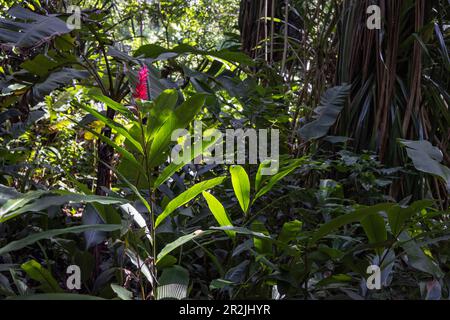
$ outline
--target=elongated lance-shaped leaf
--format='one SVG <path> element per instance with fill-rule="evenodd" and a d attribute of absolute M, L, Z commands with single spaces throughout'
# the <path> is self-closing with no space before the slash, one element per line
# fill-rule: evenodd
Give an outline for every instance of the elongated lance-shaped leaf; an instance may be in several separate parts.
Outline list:
<path fill-rule="evenodd" d="M 70 227 L 62 229 L 55 229 L 41 232 L 30 235 L 25 238 L 8 243 L 8 244 L 0 249 L 0 256 L 10 252 L 22 249 L 41 240 L 47 239 L 51 239 L 57 236 L 70 233 L 75 233 L 73 234 L 81 233 L 87 231 L 100 231 L 109 232 L 119 230 L 122 228 L 122 225 L 115 225 L 101 224 L 99 225 L 85 225 Z"/>
<path fill-rule="evenodd" d="M 326 223 L 319 228 L 312 236 L 309 242 L 310 246 L 316 242 L 320 239 L 326 236 L 335 230 L 347 224 L 359 221 L 367 216 L 371 214 L 376 213 L 383 211 L 385 212 L 396 204 L 390 203 L 384 203 L 376 205 L 369 207 L 359 208 L 354 211 L 350 213 L 344 214 Z"/>
<path fill-rule="evenodd" d="M 219 225 L 223 227 L 229 226 L 233 226 L 223 206 L 217 198 L 208 192 L 202 192 L 203 197 L 204 197 L 207 202 L 209 208 Z M 235 232 L 231 231 L 224 231 L 232 238 L 236 237 L 235 236 Z"/>
<path fill-rule="evenodd" d="M 35 200 L 34 201 L 15 210 L 11 210 L 7 212 L 0 215 L 0 222 L 4 222 L 17 216 L 24 213 L 34 212 L 38 212 L 48 208 L 52 206 L 60 206 L 67 203 L 90 203 L 113 204 L 118 204 L 127 202 L 126 199 L 93 195 L 87 195 L 71 193 L 60 195 L 43 197 Z"/>
<path fill-rule="evenodd" d="M 88 93 L 88 97 L 89 96 L 95 100 L 102 102 L 107 106 L 112 109 L 120 113 L 126 117 L 128 119 L 134 119 L 134 115 L 133 114 L 128 108 L 106 96 L 94 93 Z"/>
<path fill-rule="evenodd" d="M 241 208 L 246 215 L 249 208 L 250 202 L 250 183 L 249 178 L 245 170 L 242 166 L 237 165 L 235 166 L 231 166 L 230 169 L 231 176 L 233 188 Z"/>
<path fill-rule="evenodd" d="M 111 286 L 111 288 L 117 295 L 121 300 L 132 300 L 133 296 L 133 293 L 130 291 L 119 285 L 112 283 Z"/>
<path fill-rule="evenodd" d="M 302 159 L 297 159 L 295 160 L 285 168 L 274 175 L 270 177 L 266 183 L 261 183 L 261 181 L 258 181 L 259 186 L 260 188 L 259 190 L 253 199 L 253 203 L 254 202 L 259 198 L 271 190 L 274 186 L 276 184 L 282 179 L 288 175 L 296 169 L 305 162 L 305 160 L 301 158 Z"/>
<path fill-rule="evenodd" d="M 8 214 L 24 206 L 30 202 L 35 200 L 42 196 L 43 195 L 49 193 L 43 190 L 35 190 L 37 191 L 32 191 L 25 194 L 19 194 L 12 199 L 10 199 L 3 204 L 0 208 L 0 218 L 3 216 Z"/>
<path fill-rule="evenodd" d="M 226 177 L 220 177 L 201 182 L 193 186 L 169 202 L 162 213 L 158 217 L 155 224 L 156 229 L 162 221 L 178 208 L 183 205 L 187 203 L 201 193 L 218 185 L 222 183 L 228 178 Z"/>
<path fill-rule="evenodd" d="M 202 236 L 206 236 L 216 231 L 210 230 L 205 231 L 201 230 L 198 230 L 190 234 L 179 237 L 178 239 L 168 244 L 161 250 L 157 256 L 157 262 L 164 258 L 165 256 L 177 248 L 193 239 Z"/>

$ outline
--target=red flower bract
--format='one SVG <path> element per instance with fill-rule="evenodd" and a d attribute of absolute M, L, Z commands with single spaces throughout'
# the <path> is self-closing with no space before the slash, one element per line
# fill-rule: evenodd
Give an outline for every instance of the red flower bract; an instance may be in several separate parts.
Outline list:
<path fill-rule="evenodd" d="M 144 66 L 140 68 L 139 75 L 138 83 L 133 94 L 133 98 L 138 99 L 144 100 L 148 100 L 147 85 L 147 79 L 149 71 L 147 67 L 145 66 Z"/>

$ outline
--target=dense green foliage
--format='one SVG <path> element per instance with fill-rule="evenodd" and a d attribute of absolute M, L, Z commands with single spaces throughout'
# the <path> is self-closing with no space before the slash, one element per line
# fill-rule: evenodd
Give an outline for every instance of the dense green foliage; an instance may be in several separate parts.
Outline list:
<path fill-rule="evenodd" d="M 81 1 L 80 29 L 67 27 L 69 1 L 16 1 L 0 0 L 0 70 L 0 298 L 109 299 L 343 299 L 450 299 L 449 193 L 450 189 L 450 77 L 448 2 L 419 0 L 339 1 L 267 0 Z M 205 131 L 247 128 L 280 130 L 279 171 L 272 175 L 261 174 L 271 163 L 231 165 L 195 161 L 214 143 L 192 141 L 195 148 L 182 150 L 187 156 L 182 164 L 173 161 L 171 133 L 180 128 L 194 133 L 196 120 L 201 121 Z M 383 31 L 366 30 L 366 8 L 372 1 L 383 7 Z M 380 265 L 382 289 L 370 291 L 366 285 L 368 265 Z M 81 288 L 67 288 L 68 266 L 80 267 Z"/>

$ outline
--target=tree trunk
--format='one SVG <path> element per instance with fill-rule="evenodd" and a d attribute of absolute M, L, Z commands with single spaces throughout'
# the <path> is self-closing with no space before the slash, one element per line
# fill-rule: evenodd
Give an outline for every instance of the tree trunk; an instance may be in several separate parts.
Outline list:
<path fill-rule="evenodd" d="M 99 160 L 97 168 L 97 174 L 96 195 L 107 195 L 104 189 L 110 189 L 112 185 L 112 171 L 108 166 L 112 167 L 113 163 L 114 155 L 114 151 L 113 147 L 103 141 L 99 140 L 98 149 L 98 154 Z M 107 138 L 111 139 L 112 132 L 111 127 L 105 126 L 102 131 L 101 134 Z M 108 108 L 106 115 L 110 120 L 114 119 L 115 114 L 115 110 Z"/>

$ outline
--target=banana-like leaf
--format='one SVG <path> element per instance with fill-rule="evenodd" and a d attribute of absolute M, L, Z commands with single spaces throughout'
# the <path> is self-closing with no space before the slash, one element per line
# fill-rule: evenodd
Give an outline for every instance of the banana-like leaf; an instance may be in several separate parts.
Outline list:
<path fill-rule="evenodd" d="M 32 91 L 33 99 L 39 101 L 43 99 L 47 95 L 54 91 L 54 90 L 73 83 L 74 79 L 80 80 L 89 77 L 89 72 L 82 70 L 78 70 L 71 68 L 63 68 L 50 74 L 44 81 L 37 83 L 32 87 Z"/>
<path fill-rule="evenodd" d="M 350 93 L 351 85 L 344 85 L 331 88 L 326 91 L 321 98 L 319 106 L 314 110 L 315 114 L 315 120 L 307 124 L 300 128 L 299 133 L 302 138 L 306 140 L 318 139 L 325 136 L 336 121 L 338 116 L 342 110 L 346 99 Z"/>
<path fill-rule="evenodd" d="M 48 41 L 55 37 L 71 32 L 71 30 L 64 21 L 54 14 L 44 16 L 23 8 L 19 6 L 15 6 L 8 11 L 8 15 L 15 18 L 15 20 L 7 19 L 0 19 L 0 42 L 5 43 L 11 46 L 22 48 L 29 48 Z"/>

